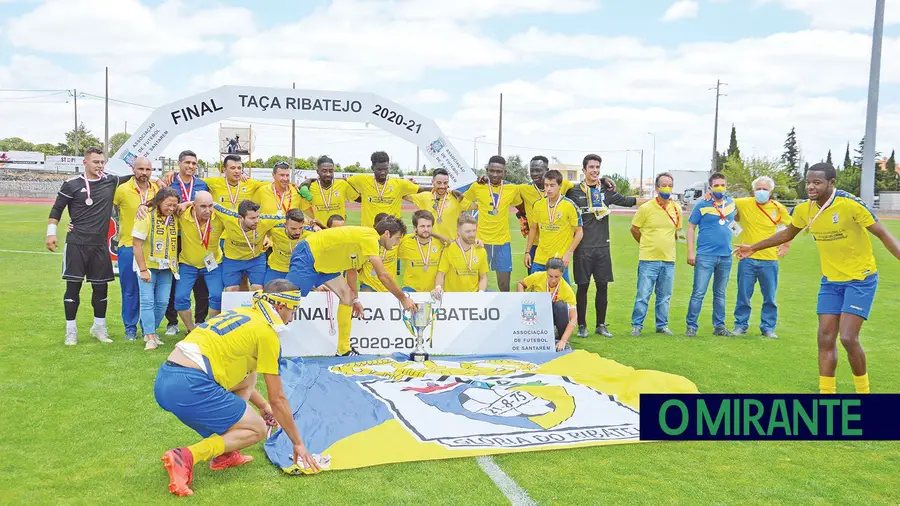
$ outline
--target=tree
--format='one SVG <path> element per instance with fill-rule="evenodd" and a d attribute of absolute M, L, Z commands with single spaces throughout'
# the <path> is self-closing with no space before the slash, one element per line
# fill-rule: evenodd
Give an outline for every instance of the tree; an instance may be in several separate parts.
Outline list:
<path fill-rule="evenodd" d="M 63 152 L 59 149 L 59 145 L 55 145 L 50 143 L 43 143 L 34 145 L 34 151 L 42 152 L 46 156 L 61 156 Z"/>
<path fill-rule="evenodd" d="M 729 147 L 727 153 L 727 159 L 734 155 L 740 158 L 740 150 L 738 146 L 736 135 L 736 129 L 733 123 L 731 131 Z"/>
<path fill-rule="evenodd" d="M 395 174 L 400 176 L 404 176 L 404 172 L 397 163 L 391 161 L 388 172 L 390 174 Z"/>
<path fill-rule="evenodd" d="M 274 168 L 275 164 L 279 162 L 286 162 L 290 167 L 290 157 L 285 155 L 273 155 L 268 158 L 265 163 L 265 167 Z"/>
<path fill-rule="evenodd" d="M 826 159 L 826 163 L 831 164 L 833 164 L 832 159 L 832 154 L 830 149 L 829 148 Z"/>
<path fill-rule="evenodd" d="M 108 153 L 110 156 L 116 153 L 121 147 L 130 138 L 130 134 L 124 132 L 120 132 L 115 134 L 109 138 Z"/>
<path fill-rule="evenodd" d="M 875 187 L 876 193 L 887 191 L 895 191 L 900 190 L 900 176 L 896 171 L 895 153 L 892 150 L 891 157 L 886 160 L 880 161 L 876 164 L 875 181 Z"/>
<path fill-rule="evenodd" d="M 843 190 L 855 195 L 859 195 L 861 182 L 861 171 L 859 167 L 853 166 L 851 166 L 838 171 L 836 185 L 837 189 Z"/>
<path fill-rule="evenodd" d="M 506 180 L 515 184 L 520 184 L 527 183 L 530 179 L 530 175 L 523 163 L 519 155 L 513 155 L 507 158 L 507 173 Z"/>
<path fill-rule="evenodd" d="M 796 187 L 797 199 L 806 199 L 808 196 L 806 190 L 806 181 L 807 175 L 809 168 L 809 163 L 805 162 L 803 170 L 803 174 L 801 184 Z M 829 154 L 830 156 L 830 149 Z"/>
<path fill-rule="evenodd" d="M 792 182 L 792 188 L 799 192 L 798 187 L 804 184 L 799 173 L 799 152 L 796 137 L 795 128 L 793 127 L 785 139 L 784 146 L 784 152 L 781 157 L 781 162 L 787 175 Z"/>
<path fill-rule="evenodd" d="M 630 181 L 626 177 L 616 173 L 606 176 L 614 181 L 616 188 L 616 192 L 624 196 L 633 196 L 635 193 L 631 186 Z"/>
<path fill-rule="evenodd" d="M 64 156 L 82 156 L 86 149 L 92 147 L 103 147 L 102 141 L 92 134 L 90 130 L 87 130 L 83 122 L 79 124 L 77 131 L 74 129 L 65 133 L 66 140 Z M 78 140 L 78 152 L 76 152 L 75 145 L 76 136 Z"/>
<path fill-rule="evenodd" d="M 0 151 L 34 151 L 34 145 L 18 137 L 12 137 L 0 140 Z"/>
<path fill-rule="evenodd" d="M 852 161 L 850 157 L 849 142 L 847 144 L 843 165 L 843 168 L 848 168 L 852 166 Z"/>
<path fill-rule="evenodd" d="M 738 196 L 750 195 L 753 191 L 752 182 L 760 176 L 769 176 L 775 181 L 774 197 L 785 200 L 792 200 L 797 198 L 794 182 L 779 161 L 755 157 L 747 159 L 742 159 L 737 156 L 731 156 L 725 163 L 725 167 L 722 171 L 728 181 L 729 192 Z"/>

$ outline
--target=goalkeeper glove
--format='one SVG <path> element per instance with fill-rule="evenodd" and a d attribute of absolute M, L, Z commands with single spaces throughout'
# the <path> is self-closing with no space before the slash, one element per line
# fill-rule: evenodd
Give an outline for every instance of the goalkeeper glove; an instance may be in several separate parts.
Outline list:
<path fill-rule="evenodd" d="M 312 199 L 312 195 L 308 187 L 306 186 L 302 186 L 298 189 L 298 193 L 304 198 L 309 201 L 313 200 Z"/>

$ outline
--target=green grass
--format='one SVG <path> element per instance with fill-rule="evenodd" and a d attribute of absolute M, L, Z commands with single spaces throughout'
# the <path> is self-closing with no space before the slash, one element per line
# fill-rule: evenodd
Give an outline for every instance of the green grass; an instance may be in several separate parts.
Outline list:
<path fill-rule="evenodd" d="M 179 500 L 169 495 L 159 457 L 166 449 L 194 442 L 197 435 L 156 406 L 152 391 L 155 371 L 175 342 L 171 339 L 156 353 L 144 353 L 141 342 L 125 343 L 122 339 L 118 283 L 110 284 L 109 325 L 115 344 L 102 346 L 86 333 L 91 323 L 90 288 L 84 287 L 79 318 L 81 345 L 63 347 L 61 256 L 0 252 L 0 312 L 6 317 L 0 339 L 0 453 L 0 504 L 144 504 Z M 683 443 L 623 445 L 496 456 L 497 463 L 541 504 L 647 503 L 834 504 L 895 504 L 900 483 L 900 446 L 892 442 L 802 442 Z M 635 288 L 637 248 L 628 231 L 628 217 L 613 216 L 611 226 L 616 282 L 610 286 L 609 324 L 616 338 L 573 339 L 574 345 L 639 369 L 655 369 L 682 375 L 695 382 L 701 392 L 812 393 L 817 391 L 815 303 L 820 274 L 815 246 L 809 238 L 799 238 L 781 266 L 779 340 L 766 340 L 754 334 L 734 339 L 711 337 L 710 300 L 706 299 L 699 337 L 627 336 Z M 257 459 L 253 464 L 217 474 L 198 467 L 192 504 L 459 504 L 506 504 L 505 499 L 471 458 L 394 465 L 290 478 L 269 463 L 259 445 L 247 451 Z M 897 285 L 900 265 L 874 240 L 882 279 L 871 318 L 861 332 L 874 392 L 898 392 L 900 351 L 895 343 L 890 310 L 900 305 L 900 294 L 890 288 Z M 0 236 L 5 250 L 43 251 L 47 206 L 5 205 L 0 206 Z M 682 333 L 692 277 L 681 246 L 669 322 L 674 332 Z M 849 367 L 841 349 L 838 376 L 838 392 L 853 392 Z M 729 327 L 735 296 L 734 267 L 728 295 Z M 760 301 L 756 294 L 751 330 L 757 326 Z M 515 232 L 513 252 L 524 250 L 523 238 Z M 513 282 L 525 272 L 518 254 Z M 896 234 L 900 234 L 900 222 L 884 222 Z M 588 322 L 592 329 L 594 318 L 589 308 Z"/>

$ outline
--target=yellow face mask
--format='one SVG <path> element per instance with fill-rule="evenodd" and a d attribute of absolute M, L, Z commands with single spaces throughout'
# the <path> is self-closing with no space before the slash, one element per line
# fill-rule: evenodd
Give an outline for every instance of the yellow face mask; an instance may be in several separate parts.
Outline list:
<path fill-rule="evenodd" d="M 667 186 L 663 187 L 659 187 L 658 189 L 658 193 L 659 197 L 663 199 L 667 199 L 671 196 L 672 188 L 671 186 Z"/>

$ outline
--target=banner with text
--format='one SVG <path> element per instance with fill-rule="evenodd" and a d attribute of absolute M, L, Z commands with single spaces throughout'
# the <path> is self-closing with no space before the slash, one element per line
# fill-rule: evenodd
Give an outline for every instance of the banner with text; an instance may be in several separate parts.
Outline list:
<path fill-rule="evenodd" d="M 370 93 L 321 91 L 235 86 L 223 86 L 155 109 L 141 126 L 108 162 L 106 171 L 116 174 L 129 174 L 136 157 L 156 158 L 175 137 L 191 130 L 235 117 L 248 118 L 282 119 L 368 123 L 416 144 L 436 166 L 446 169 L 450 175 L 450 187 L 456 188 L 475 181 L 475 174 L 441 131 L 435 122 L 391 101 Z"/>
<path fill-rule="evenodd" d="M 426 351 L 432 354 L 455 354 L 459 355 L 544 352 L 555 351 L 555 343 L 552 310 L 548 293 L 486 292 L 482 293 L 445 293 L 441 302 L 434 306 L 435 311 L 433 323 L 423 334 Z M 383 355 L 412 352 L 416 339 L 404 322 L 402 310 L 396 298 L 390 293 L 364 293 L 358 295 L 365 309 L 362 319 L 354 319 L 351 334 L 351 345 L 364 355 Z M 281 336 L 282 354 L 288 356 L 334 355 L 337 344 L 337 312 L 338 298 L 329 292 L 312 292 L 305 298 L 295 314 L 295 319 Z M 223 310 L 250 305 L 251 292 L 225 292 L 222 301 Z M 430 294 L 411 294 L 414 301 L 429 300 Z"/>

